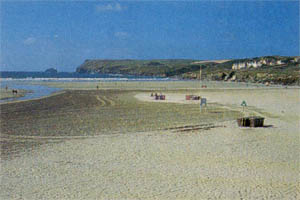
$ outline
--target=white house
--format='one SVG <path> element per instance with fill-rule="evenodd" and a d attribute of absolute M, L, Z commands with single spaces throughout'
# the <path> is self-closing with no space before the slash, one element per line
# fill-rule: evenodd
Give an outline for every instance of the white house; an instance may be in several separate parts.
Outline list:
<path fill-rule="evenodd" d="M 232 66 L 233 71 L 234 70 L 237 70 L 238 68 L 238 64 L 236 63 L 235 62 Z"/>
<path fill-rule="evenodd" d="M 260 61 L 251 61 L 247 63 L 247 67 L 250 68 L 251 67 L 255 68 L 260 67 L 262 66 L 262 62 Z"/>
<path fill-rule="evenodd" d="M 267 64 L 267 60 L 266 59 L 262 59 L 261 62 L 262 64 L 266 65 Z"/>
<path fill-rule="evenodd" d="M 271 66 L 272 66 L 276 64 L 277 63 L 273 60 L 272 60 L 267 64 Z"/>
<path fill-rule="evenodd" d="M 246 63 L 247 67 L 248 68 L 252 67 L 254 63 L 255 62 L 251 61 Z"/>
<path fill-rule="evenodd" d="M 242 69 L 247 67 L 247 63 L 243 62 L 239 63 L 234 63 L 232 67 L 232 69 Z"/>
<path fill-rule="evenodd" d="M 261 61 L 255 61 L 253 64 L 254 69 L 255 68 L 263 66 L 262 65 Z"/>

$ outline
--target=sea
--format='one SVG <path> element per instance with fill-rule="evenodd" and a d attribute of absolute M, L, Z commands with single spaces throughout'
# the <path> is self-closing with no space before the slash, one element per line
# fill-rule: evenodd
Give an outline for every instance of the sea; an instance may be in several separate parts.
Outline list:
<path fill-rule="evenodd" d="M 119 80 L 141 80 L 139 79 L 146 80 L 169 80 L 169 78 L 161 77 L 139 76 L 134 75 L 112 74 L 87 73 L 67 72 L 50 73 L 44 72 L 31 72 L 11 71 L 4 71 L 0 72 L 0 79 L 3 80 L 13 80 L 11 79 L 20 80 L 64 80 L 62 81 L 70 80 L 68 81 L 77 80 L 75 81 L 82 80 L 87 80 L 89 81 L 94 80 L 96 81 L 100 79 L 106 80 L 110 80 L 110 81 L 114 80 L 118 81 Z"/>

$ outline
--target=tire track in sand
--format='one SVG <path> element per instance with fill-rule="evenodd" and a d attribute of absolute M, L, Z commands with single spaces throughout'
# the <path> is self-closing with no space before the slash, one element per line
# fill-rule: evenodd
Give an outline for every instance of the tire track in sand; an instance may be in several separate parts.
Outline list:
<path fill-rule="evenodd" d="M 95 94 L 96 99 L 100 102 L 100 105 L 101 107 L 106 105 L 107 104 L 100 96 L 96 95 Z"/>

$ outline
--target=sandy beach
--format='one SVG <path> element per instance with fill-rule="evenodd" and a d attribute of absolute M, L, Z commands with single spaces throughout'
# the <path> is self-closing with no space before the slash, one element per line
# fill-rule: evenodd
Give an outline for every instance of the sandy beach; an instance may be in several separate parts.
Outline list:
<path fill-rule="evenodd" d="M 32 146 L 7 159 L 1 159 L 1 174 L 0 199 L 7 199 L 298 199 L 300 194 L 299 175 L 299 155 L 300 149 L 299 130 L 300 96 L 299 89 L 233 89 L 229 91 L 223 90 L 203 90 L 196 93 L 208 99 L 208 107 L 230 110 L 241 113 L 242 109 L 240 105 L 243 99 L 249 104 L 243 115 L 254 114 L 265 117 L 265 128 L 239 128 L 233 118 L 227 118 L 218 121 L 208 120 L 216 127 L 183 132 L 172 129 L 151 129 L 147 130 L 135 129 L 128 131 L 110 133 L 109 129 L 104 131 L 108 134 L 94 134 L 65 136 L 60 138 L 59 135 L 47 135 L 47 141 L 43 140 L 43 135 L 31 135 L 27 137 L 17 134 L 3 137 L 9 140 L 13 139 L 40 141 L 37 146 Z M 148 91 L 137 91 L 129 94 L 142 106 L 161 106 L 154 109 L 162 109 L 166 106 L 175 106 L 181 113 L 181 106 L 191 106 L 187 114 L 199 105 L 194 102 L 188 102 L 184 100 L 185 92 L 165 92 L 168 102 L 153 102 Z M 101 96 L 97 106 L 108 105 L 110 101 Z M 158 119 L 152 126 L 161 126 Z M 188 124 L 177 120 L 176 124 Z M 154 120 L 154 117 L 148 119 L 148 123 Z M 67 92 L 63 95 L 75 95 Z M 64 104 L 63 108 L 72 105 Z M 208 110 L 213 118 L 212 110 Z M 86 107 L 92 106 L 90 102 Z M 202 114 L 197 110 L 198 116 Z"/>
<path fill-rule="evenodd" d="M 299 34 L 300 0 L 91 0 L 0 0 L 1 44 L 0 49 L 0 200 L 253 200 L 300 200 L 300 45 Z"/>

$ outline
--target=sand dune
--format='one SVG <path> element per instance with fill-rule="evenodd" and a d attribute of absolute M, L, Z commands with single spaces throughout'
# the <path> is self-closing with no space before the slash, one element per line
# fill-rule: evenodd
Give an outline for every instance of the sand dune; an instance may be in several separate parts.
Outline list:
<path fill-rule="evenodd" d="M 231 60 L 204 60 L 202 61 L 197 61 L 192 63 L 192 64 L 196 64 L 211 63 L 219 63 L 217 64 L 223 63 Z"/>

